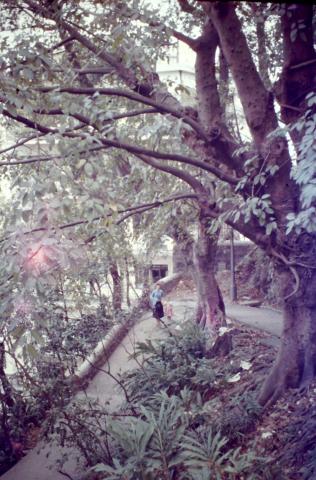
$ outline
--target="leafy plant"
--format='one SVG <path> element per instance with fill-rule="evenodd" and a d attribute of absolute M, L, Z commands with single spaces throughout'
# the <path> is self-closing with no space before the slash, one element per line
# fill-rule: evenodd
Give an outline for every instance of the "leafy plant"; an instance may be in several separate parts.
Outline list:
<path fill-rule="evenodd" d="M 189 473 L 193 479 L 204 478 L 211 480 L 234 479 L 238 474 L 243 472 L 251 466 L 253 459 L 252 455 L 244 455 L 240 453 L 240 449 L 232 450 L 225 449 L 228 441 L 226 438 L 221 436 L 220 432 L 214 433 L 211 428 L 208 432 L 205 428 L 201 433 L 197 432 L 187 435 L 182 445 L 182 449 L 181 456 L 183 463 L 187 468 Z"/>

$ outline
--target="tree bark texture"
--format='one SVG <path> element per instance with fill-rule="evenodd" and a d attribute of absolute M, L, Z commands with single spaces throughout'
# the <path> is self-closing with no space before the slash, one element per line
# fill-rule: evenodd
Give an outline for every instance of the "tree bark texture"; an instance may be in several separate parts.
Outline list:
<path fill-rule="evenodd" d="M 300 269 L 299 274 L 299 284 L 298 291 L 284 302 L 283 329 L 281 344 L 276 361 L 260 392 L 259 400 L 262 405 L 268 405 L 273 403 L 287 388 L 306 387 L 316 375 L 316 269 Z M 287 270 L 280 275 L 280 281 L 283 286 L 283 295 L 289 295 L 289 290 L 293 288 L 293 278 L 292 273 Z"/>
<path fill-rule="evenodd" d="M 196 321 L 206 329 L 213 333 L 221 326 L 226 325 L 225 314 L 225 309 L 223 299 L 215 277 L 215 266 L 218 238 L 217 234 L 210 235 L 207 231 L 209 218 L 200 214 L 198 236 L 193 248 L 193 274 L 196 284 L 198 296 L 198 305 L 196 315 Z"/>
<path fill-rule="evenodd" d="M 121 276 L 120 276 L 118 267 L 117 262 L 112 262 L 110 266 L 110 273 L 112 278 L 113 286 L 112 301 L 114 310 L 118 311 L 122 309 L 122 293 Z"/>
<path fill-rule="evenodd" d="M 198 117 L 203 127 L 209 138 L 208 146 L 206 149 L 206 154 L 212 157 L 216 157 L 220 156 L 220 163 L 223 162 L 230 168 L 238 169 L 237 163 L 232 155 L 232 149 L 234 142 L 224 120 L 224 111 L 219 93 L 218 83 L 216 75 L 216 64 L 215 59 L 217 48 L 219 45 L 218 33 L 214 27 L 212 20 L 208 17 L 204 25 L 202 34 L 196 42 L 195 49 L 196 53 L 195 72 L 196 88 L 198 103 Z M 225 59 L 222 59 L 222 65 Z M 225 63 L 226 68 L 228 63 Z"/>
<path fill-rule="evenodd" d="M 174 253 L 174 258 L 177 259 L 177 270 L 186 274 L 189 273 L 192 277 L 196 286 L 198 298 L 198 302 L 196 312 L 196 322 L 213 333 L 218 327 L 226 324 L 224 301 L 215 277 L 216 257 L 218 238 L 218 234 L 214 235 L 210 235 L 207 231 L 208 225 L 210 219 L 207 215 L 200 212 L 198 223 L 198 237 L 195 241 L 189 233 L 179 226 L 173 226 L 172 235 L 175 242 Z"/>

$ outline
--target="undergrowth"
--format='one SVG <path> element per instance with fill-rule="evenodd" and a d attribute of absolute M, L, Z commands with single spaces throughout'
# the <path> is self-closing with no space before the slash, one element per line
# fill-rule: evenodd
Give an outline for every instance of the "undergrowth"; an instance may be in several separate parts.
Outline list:
<path fill-rule="evenodd" d="M 219 360 L 206 358 L 207 346 L 205 333 L 196 326 L 189 323 L 178 334 L 170 333 L 165 339 L 154 342 L 150 341 L 138 344 L 132 356 L 138 362 L 138 368 L 117 379 L 118 384 L 125 394 L 126 400 L 119 411 L 111 412 L 109 405 L 102 405 L 88 400 L 82 400 L 71 403 L 60 413 L 58 422 L 47 422 L 47 432 L 64 445 L 76 445 L 84 458 L 87 466 L 86 479 L 123 480 L 277 480 L 284 479 L 278 466 L 272 464 L 272 459 L 258 457 L 255 449 L 245 449 L 243 445 L 243 435 L 254 427 L 261 413 L 252 391 L 245 394 L 236 393 L 231 379 L 238 369 L 234 357 Z M 231 391 L 230 401 L 226 404 L 219 399 Z"/>

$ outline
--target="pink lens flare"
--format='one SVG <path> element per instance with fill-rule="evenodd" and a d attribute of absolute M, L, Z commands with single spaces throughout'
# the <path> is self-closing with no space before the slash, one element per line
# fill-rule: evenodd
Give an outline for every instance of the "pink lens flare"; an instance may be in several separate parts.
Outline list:
<path fill-rule="evenodd" d="M 38 276 L 45 273 L 49 270 L 56 264 L 56 260 L 54 258 L 54 252 L 52 248 L 42 244 L 38 244 L 29 250 L 24 261 L 24 269 L 29 273 L 33 275 Z"/>

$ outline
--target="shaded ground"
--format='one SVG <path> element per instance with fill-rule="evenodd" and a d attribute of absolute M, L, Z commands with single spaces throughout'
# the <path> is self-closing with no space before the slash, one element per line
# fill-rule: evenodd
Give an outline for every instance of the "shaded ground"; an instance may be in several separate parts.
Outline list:
<path fill-rule="evenodd" d="M 266 331 L 272 335 L 272 340 L 277 346 L 278 342 L 277 338 L 281 336 L 282 330 L 282 316 L 280 312 L 274 309 L 267 307 L 262 307 L 258 308 L 241 305 L 229 301 L 228 289 L 222 291 L 225 296 L 225 307 L 227 316 L 237 321 L 248 325 L 253 328 Z M 193 311 L 195 306 L 196 292 L 193 282 L 190 280 L 180 281 L 176 289 L 171 294 L 167 295 L 166 300 L 174 305 L 174 311 L 182 304 L 187 306 L 187 311 Z"/>

